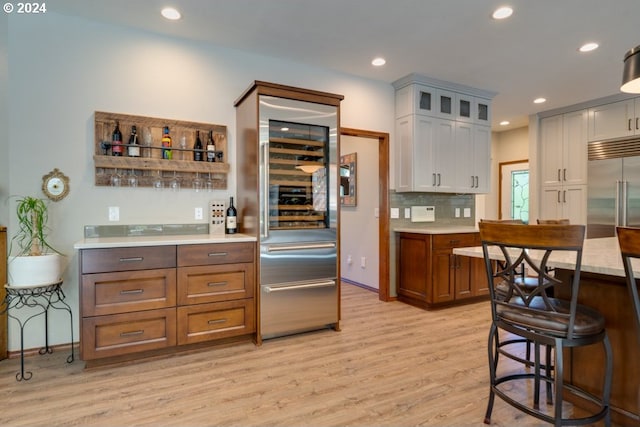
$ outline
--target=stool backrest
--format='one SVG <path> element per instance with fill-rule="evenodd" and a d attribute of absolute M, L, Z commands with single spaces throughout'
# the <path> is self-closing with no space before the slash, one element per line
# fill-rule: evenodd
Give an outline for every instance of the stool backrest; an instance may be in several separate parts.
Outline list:
<path fill-rule="evenodd" d="M 585 233 L 585 225 L 527 225 L 487 222 L 480 222 L 479 227 L 492 303 L 492 313 L 495 321 L 504 321 L 503 313 L 515 312 L 534 317 L 542 317 L 556 324 L 566 324 L 566 338 L 573 339 L 579 285 L 582 251 Z M 570 284 L 564 284 L 551 273 L 548 263 L 553 252 L 573 253 L 570 258 L 574 274 Z M 569 310 L 559 309 L 556 303 L 551 297 L 553 287 L 571 285 L 571 298 L 569 302 Z M 535 289 L 525 289 L 521 281 L 515 280 L 518 276 L 518 270 L 522 264 L 528 266 L 529 270 L 537 274 L 537 283 Z M 491 260 L 502 258 L 497 270 Z"/>
<path fill-rule="evenodd" d="M 537 219 L 537 224 L 547 224 L 545 225 L 554 224 L 561 224 L 566 225 L 570 224 L 570 220 L 568 219 Z"/>

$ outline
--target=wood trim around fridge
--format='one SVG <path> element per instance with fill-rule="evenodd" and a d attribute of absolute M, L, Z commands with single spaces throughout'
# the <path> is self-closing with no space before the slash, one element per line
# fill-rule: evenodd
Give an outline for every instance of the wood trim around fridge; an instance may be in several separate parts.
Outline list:
<path fill-rule="evenodd" d="M 378 139 L 379 175 L 378 183 L 379 187 L 379 208 L 380 212 L 379 221 L 379 290 L 378 292 L 380 301 L 391 301 L 397 299 L 390 296 L 390 279 L 389 252 L 390 248 L 389 210 L 389 133 L 356 129 L 341 127 L 340 132 L 341 135 L 367 138 Z"/>
<path fill-rule="evenodd" d="M 6 293 L 4 286 L 7 281 L 7 254 L 6 227 L 0 225 L 0 297 L 0 301 L 4 301 Z M 8 325 L 7 322 L 7 312 L 0 314 L 0 360 L 7 358 L 8 339 L 7 334 Z"/>

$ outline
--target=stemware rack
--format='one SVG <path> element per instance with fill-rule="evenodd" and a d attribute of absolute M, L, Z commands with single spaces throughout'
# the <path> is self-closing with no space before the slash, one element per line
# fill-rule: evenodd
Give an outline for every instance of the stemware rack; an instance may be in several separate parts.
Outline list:
<path fill-rule="evenodd" d="M 111 186 L 111 177 L 115 174 L 127 175 L 132 173 L 137 177 L 138 187 L 152 187 L 155 179 L 159 176 L 167 178 L 176 176 L 181 182 L 182 188 L 190 188 L 194 179 L 212 180 L 214 189 L 227 189 L 227 178 L 230 168 L 227 158 L 227 126 L 213 124 L 96 111 L 94 115 L 95 126 L 94 143 L 95 186 Z M 196 136 L 196 131 L 200 131 L 200 138 L 206 150 L 207 134 L 212 131 L 216 149 L 216 162 L 193 161 L 193 147 Z M 111 156 L 111 136 L 115 128 L 117 122 L 122 135 L 123 156 Z M 141 157 L 127 157 L 129 137 L 132 125 L 136 126 Z M 162 159 L 163 148 L 161 142 L 163 126 L 168 126 L 172 140 L 172 159 Z M 145 145 L 148 133 L 151 137 L 149 145 Z M 184 146 L 180 146 L 182 140 L 184 140 Z M 206 151 L 202 154 L 206 157 Z"/>

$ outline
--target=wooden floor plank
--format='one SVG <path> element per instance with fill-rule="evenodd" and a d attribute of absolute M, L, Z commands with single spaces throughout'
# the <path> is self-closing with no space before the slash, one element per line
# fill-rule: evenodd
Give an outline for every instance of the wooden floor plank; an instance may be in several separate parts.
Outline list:
<path fill-rule="evenodd" d="M 67 366 L 65 352 L 26 358 L 26 366 L 34 375 L 30 381 L 17 382 L 14 375 L 19 369 L 19 359 L 0 361 L 0 425 L 7 426 L 325 426 L 482 426 L 488 394 L 487 343 L 490 315 L 488 302 L 428 312 L 399 302 L 381 303 L 375 293 L 350 285 L 343 285 L 343 317 L 340 332 L 326 330 L 264 341 L 261 347 L 243 343 L 118 366 L 109 366 L 86 370 L 81 360 Z M 542 425 L 540 421 L 522 414 L 496 399 L 492 424 L 497 426 Z M 530 390 L 520 390 L 523 399 L 530 399 Z M 567 412 L 574 410 L 567 404 Z"/>

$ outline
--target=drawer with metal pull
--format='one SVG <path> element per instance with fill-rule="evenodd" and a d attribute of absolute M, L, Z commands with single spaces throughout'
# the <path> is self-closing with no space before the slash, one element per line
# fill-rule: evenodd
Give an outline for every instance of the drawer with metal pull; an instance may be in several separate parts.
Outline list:
<path fill-rule="evenodd" d="M 177 297 L 178 305 L 186 305 L 249 298 L 253 298 L 255 277 L 253 263 L 240 263 L 238 264 L 229 264 L 202 266 L 182 267 L 177 268 L 178 284 Z"/>
<path fill-rule="evenodd" d="M 234 263 L 250 263 L 254 262 L 255 254 L 255 244 L 251 242 L 235 242 L 233 243 L 207 244 L 179 245 L 177 249 L 177 262 L 179 267 L 188 266 Z"/>
<path fill-rule="evenodd" d="M 255 314 L 254 301 L 250 299 L 233 301 L 177 307 L 177 337 L 178 345 L 188 344 L 243 335 L 255 332 Z"/>
<path fill-rule="evenodd" d="M 150 269 L 163 268 L 171 268 L 176 266 L 176 246 L 167 245 L 169 246 L 134 247 L 87 249 L 81 251 L 81 270 L 82 274 L 121 271 L 126 271 Z"/>

